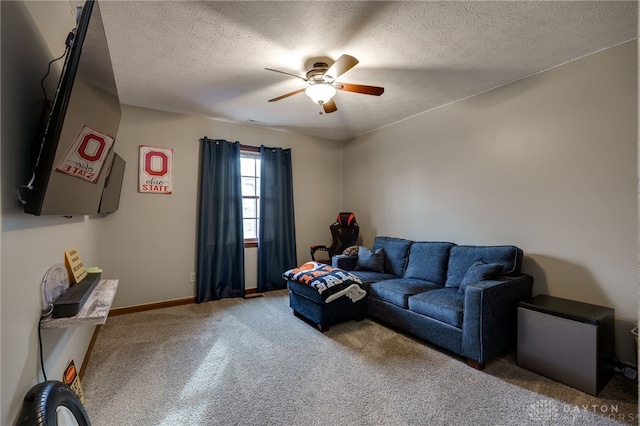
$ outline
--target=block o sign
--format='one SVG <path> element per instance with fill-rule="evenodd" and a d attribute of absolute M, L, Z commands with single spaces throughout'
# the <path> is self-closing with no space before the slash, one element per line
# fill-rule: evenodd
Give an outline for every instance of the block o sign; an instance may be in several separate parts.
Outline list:
<path fill-rule="evenodd" d="M 160 151 L 148 151 L 144 156 L 144 170 L 148 175 L 155 176 L 163 176 L 167 174 L 169 169 L 169 158 L 164 152 Z"/>
<path fill-rule="evenodd" d="M 102 156 L 107 144 L 104 138 L 96 134 L 92 133 L 89 133 L 84 136 L 80 145 L 77 151 L 78 155 L 89 162 L 95 162 L 99 160 Z"/>

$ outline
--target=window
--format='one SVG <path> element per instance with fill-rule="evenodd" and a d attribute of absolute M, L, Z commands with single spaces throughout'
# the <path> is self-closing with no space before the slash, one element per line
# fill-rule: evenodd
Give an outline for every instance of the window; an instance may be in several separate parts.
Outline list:
<path fill-rule="evenodd" d="M 260 183 L 260 159 L 259 148 L 252 149 L 244 146 L 241 150 L 240 160 L 243 204 L 243 229 L 244 233 L 245 247 L 257 247 L 258 239 Z"/>

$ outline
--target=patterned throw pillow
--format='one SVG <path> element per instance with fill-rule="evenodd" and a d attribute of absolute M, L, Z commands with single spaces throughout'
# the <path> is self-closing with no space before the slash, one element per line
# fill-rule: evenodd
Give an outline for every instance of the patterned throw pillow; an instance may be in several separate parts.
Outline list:
<path fill-rule="evenodd" d="M 350 255 L 348 256 L 358 255 L 359 247 L 360 246 L 354 245 L 353 246 L 347 247 L 342 253 L 342 255 Z"/>

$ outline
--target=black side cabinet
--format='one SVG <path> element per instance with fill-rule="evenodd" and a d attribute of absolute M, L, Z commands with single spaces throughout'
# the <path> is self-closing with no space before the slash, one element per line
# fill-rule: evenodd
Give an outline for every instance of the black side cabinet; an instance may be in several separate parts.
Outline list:
<path fill-rule="evenodd" d="M 518 304 L 517 365 L 593 395 L 597 395 L 610 380 L 614 372 L 614 309 L 545 295 L 540 295 Z"/>

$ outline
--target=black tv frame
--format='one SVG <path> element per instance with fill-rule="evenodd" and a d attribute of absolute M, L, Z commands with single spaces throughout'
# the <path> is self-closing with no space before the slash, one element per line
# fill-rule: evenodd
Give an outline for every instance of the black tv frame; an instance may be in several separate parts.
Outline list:
<path fill-rule="evenodd" d="M 66 59 L 55 96 L 52 110 L 49 117 L 34 169 L 33 188 L 28 194 L 24 212 L 36 215 L 41 214 L 45 196 L 53 166 L 58 145 L 75 78 L 80 60 L 82 49 L 87 32 L 94 4 L 92 0 L 88 0 L 84 5 L 72 46 Z"/>

